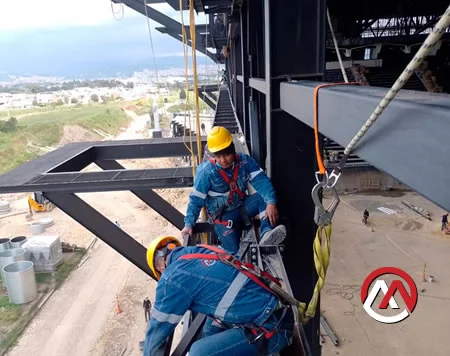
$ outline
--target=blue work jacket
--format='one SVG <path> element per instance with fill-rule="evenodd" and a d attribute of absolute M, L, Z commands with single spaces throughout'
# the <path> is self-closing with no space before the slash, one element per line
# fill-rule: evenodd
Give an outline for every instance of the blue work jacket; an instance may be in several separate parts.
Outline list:
<path fill-rule="evenodd" d="M 178 247 L 169 255 L 166 269 L 162 274 L 156 290 L 156 295 L 146 336 L 144 348 L 144 356 L 153 356 L 164 347 L 165 342 L 182 318 L 186 311 L 190 310 L 210 316 L 230 325 L 237 325 L 254 324 L 260 326 L 269 318 L 278 305 L 278 300 L 275 296 L 258 285 L 236 269 L 217 260 L 199 259 L 179 260 L 182 255 L 194 253 L 209 254 L 215 253 L 202 247 L 195 246 L 193 247 Z"/>
<path fill-rule="evenodd" d="M 192 227 L 198 219 L 202 207 L 206 206 L 208 213 L 211 215 L 224 205 L 228 205 L 225 211 L 231 211 L 242 205 L 242 198 L 233 193 L 233 199 L 231 204 L 227 203 L 229 196 L 230 186 L 219 173 L 219 169 L 225 171 L 229 178 L 232 180 L 234 165 L 239 163 L 239 172 L 237 182 L 238 187 L 242 192 L 246 192 L 248 184 L 250 183 L 267 204 L 275 204 L 277 200 L 274 188 L 270 180 L 253 158 L 248 155 L 242 153 L 238 153 L 238 163 L 234 162 L 232 168 L 222 169 L 219 164 L 213 165 L 211 162 L 207 161 L 198 166 L 196 175 L 194 181 L 194 188 L 190 195 L 186 216 L 184 220 L 186 227 Z"/>

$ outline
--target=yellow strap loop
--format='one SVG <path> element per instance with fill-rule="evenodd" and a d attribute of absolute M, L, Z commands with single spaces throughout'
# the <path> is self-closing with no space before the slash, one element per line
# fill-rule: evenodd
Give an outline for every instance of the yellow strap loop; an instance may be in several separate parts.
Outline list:
<path fill-rule="evenodd" d="M 317 230 L 313 245 L 315 266 L 318 277 L 314 290 L 313 295 L 308 305 L 305 303 L 300 303 L 298 310 L 301 322 L 305 324 L 306 323 L 315 316 L 315 315 L 320 293 L 324 285 L 330 257 L 330 241 L 332 232 L 332 228 L 331 224 L 323 226 L 319 226 Z"/>

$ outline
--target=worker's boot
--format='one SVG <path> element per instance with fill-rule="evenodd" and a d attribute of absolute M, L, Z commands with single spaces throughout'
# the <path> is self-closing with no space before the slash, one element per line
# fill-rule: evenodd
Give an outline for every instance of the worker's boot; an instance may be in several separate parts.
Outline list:
<path fill-rule="evenodd" d="M 283 225 L 279 225 L 273 229 L 264 233 L 260 241 L 260 245 L 277 245 L 281 244 L 284 240 L 286 236 L 287 232 L 286 231 L 286 227 Z"/>

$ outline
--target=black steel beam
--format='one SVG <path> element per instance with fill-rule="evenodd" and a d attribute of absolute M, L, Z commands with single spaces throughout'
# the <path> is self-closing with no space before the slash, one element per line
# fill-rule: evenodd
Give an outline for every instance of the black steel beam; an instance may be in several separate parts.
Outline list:
<path fill-rule="evenodd" d="M 50 173 L 54 173 L 72 171 L 79 171 L 91 164 L 94 159 L 95 155 L 93 148 L 88 148 L 80 153 L 65 161 L 48 171 Z"/>
<path fill-rule="evenodd" d="M 255 89 L 261 93 L 265 94 L 266 92 L 266 82 L 264 79 L 254 78 L 249 78 L 249 86 Z"/>
<path fill-rule="evenodd" d="M 111 145 L 95 146 L 94 149 L 94 156 L 95 160 L 110 160 L 133 159 L 148 158 L 167 157 L 186 156 L 190 154 L 186 147 L 182 138 L 175 137 L 173 138 L 157 138 L 150 140 L 140 140 L 135 143 L 128 141 L 126 145 L 121 145 L 119 141 L 112 141 Z M 201 137 L 203 148 L 206 142 L 206 137 Z M 195 136 L 192 140 L 196 143 L 197 139 Z M 197 152 L 196 144 L 195 145 L 194 151 Z"/>
<path fill-rule="evenodd" d="M 169 29 L 165 27 L 156 27 L 155 29 L 162 33 L 166 34 L 175 39 L 181 42 L 183 42 L 181 31 L 181 29 L 179 33 L 178 31 Z M 218 63 L 218 60 L 217 55 L 207 50 L 206 46 L 201 43 L 198 40 L 196 43 L 196 50 L 204 54 L 210 58 L 215 62 Z M 191 47 L 192 47 L 192 43 L 189 39 L 187 44 Z M 201 37 L 200 33 L 198 36 Z M 188 29 L 185 30 L 188 31 Z"/>
<path fill-rule="evenodd" d="M 184 225 L 184 215 L 175 208 L 153 190 L 149 189 L 143 190 L 131 190 L 131 192 L 139 198 L 149 206 L 173 225 L 179 229 L 183 229 Z M 98 166 L 104 170 L 117 170 L 125 168 L 116 161 L 112 160 L 106 161 L 97 161 L 95 162 Z"/>
<path fill-rule="evenodd" d="M 448 189 L 448 179 L 449 167 L 447 154 L 450 150 L 450 141 L 448 137 L 450 130 L 450 105 L 449 96 L 445 94 L 435 94 L 402 90 L 356 147 L 353 153 L 377 168 L 391 175 L 446 210 L 450 210 L 450 189 Z M 320 132 L 345 147 L 371 114 L 386 93 L 388 89 L 371 87 L 348 86 L 324 88 L 319 93 L 319 112 Z M 309 126 L 313 127 L 313 91 L 320 82 L 281 83 L 281 108 Z"/>
<path fill-rule="evenodd" d="M 146 248 L 129 235 L 123 230 L 107 219 L 103 215 L 80 198 L 72 193 L 50 192 L 44 192 L 44 196 L 56 206 L 70 216 L 95 235 L 151 277 L 156 279 L 149 267 L 146 260 Z"/>
<path fill-rule="evenodd" d="M 10 182 L 4 185 L 0 186 L 0 193 L 8 193 L 38 191 L 55 192 L 77 192 L 124 191 L 135 189 L 150 189 L 173 188 L 191 187 L 193 183 L 192 171 L 190 167 L 183 167 L 181 168 L 174 168 L 130 170 L 120 170 L 97 172 L 75 172 L 42 174 L 23 184 L 17 184 Z"/>
<path fill-rule="evenodd" d="M 207 97 L 205 93 L 201 92 L 199 92 L 199 95 L 202 100 L 212 109 L 216 109 L 216 105 L 212 102 L 210 98 Z"/>

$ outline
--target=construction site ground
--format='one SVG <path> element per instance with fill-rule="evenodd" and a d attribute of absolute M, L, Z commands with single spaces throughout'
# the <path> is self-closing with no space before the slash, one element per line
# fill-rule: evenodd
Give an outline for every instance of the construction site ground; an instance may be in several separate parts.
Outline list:
<path fill-rule="evenodd" d="M 440 217 L 443 211 L 415 193 L 384 192 L 380 193 L 344 195 L 334 219 L 331 247 L 331 262 L 321 300 L 321 311 L 339 339 L 339 346 L 334 346 L 328 336 L 324 336 L 323 355 L 421 355 L 425 354 L 448 355 L 447 336 L 450 326 L 446 310 L 450 302 L 450 261 L 450 240 L 440 232 Z M 26 329 L 14 348 L 7 355 L 140 355 L 139 342 L 143 340 L 147 326 L 142 305 L 143 299 L 148 296 L 154 302 L 156 284 L 153 280 L 61 211 L 56 209 L 51 212 L 33 216 L 35 220 L 47 216 L 54 217 L 55 225 L 47 229 L 46 233 L 59 235 L 63 241 L 83 247 L 93 246 L 88 252 L 86 261 L 75 270 L 61 287 L 49 299 Z M 397 324 L 385 325 L 370 318 L 363 309 L 360 299 L 361 284 L 372 270 L 386 266 L 396 266 L 412 275 L 420 291 L 417 306 L 411 317 Z M 85 200 L 113 221 L 117 220 L 125 231 L 146 245 L 155 237 L 167 234 L 179 235 L 179 231 L 129 192 L 81 194 Z M 24 214 L 0 219 L 0 235 L 4 236 L 31 235 Z M 158 192 L 184 214 L 190 189 L 166 189 Z M 145 123 L 148 117 L 134 117 L 130 126 L 119 135 L 120 140 L 146 137 Z M 138 160 L 121 162 L 125 167 L 164 167 L 182 164 L 177 159 Z M 402 199 L 432 212 L 433 221 L 429 221 L 402 205 Z M 10 201 L 13 211 L 25 210 L 26 195 L 1 196 Z M 371 214 L 369 227 L 361 223 L 362 211 L 367 207 Z M 436 280 L 432 283 L 422 282 L 423 269 L 426 262 L 427 275 L 432 274 Z M 376 208 L 386 206 L 397 213 L 390 216 Z"/>

